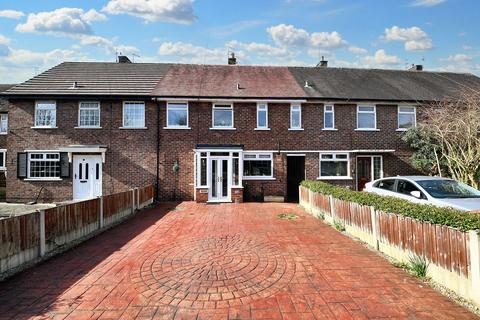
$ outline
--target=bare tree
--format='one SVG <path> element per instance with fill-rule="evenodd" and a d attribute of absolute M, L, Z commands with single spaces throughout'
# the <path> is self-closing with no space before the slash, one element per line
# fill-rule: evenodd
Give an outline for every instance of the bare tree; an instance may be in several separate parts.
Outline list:
<path fill-rule="evenodd" d="M 423 109 L 425 113 L 425 121 L 419 124 L 420 129 L 435 141 L 438 148 L 435 153 L 438 157 L 437 161 L 446 164 L 449 175 L 453 178 L 468 184 L 478 189 L 480 177 L 480 91 L 469 90 L 461 93 L 460 98 L 442 101 L 430 104 Z"/>

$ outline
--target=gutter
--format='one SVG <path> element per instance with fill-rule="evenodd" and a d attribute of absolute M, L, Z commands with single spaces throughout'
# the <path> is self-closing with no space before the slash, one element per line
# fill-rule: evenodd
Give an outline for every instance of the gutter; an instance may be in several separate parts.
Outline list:
<path fill-rule="evenodd" d="M 160 145 L 161 147 L 160 140 L 160 104 L 157 100 L 156 104 L 157 106 L 157 136 L 156 165 L 156 174 L 155 193 L 156 193 L 155 197 L 158 202 L 159 200 L 159 170 L 160 158 L 159 160 L 160 154 Z"/>

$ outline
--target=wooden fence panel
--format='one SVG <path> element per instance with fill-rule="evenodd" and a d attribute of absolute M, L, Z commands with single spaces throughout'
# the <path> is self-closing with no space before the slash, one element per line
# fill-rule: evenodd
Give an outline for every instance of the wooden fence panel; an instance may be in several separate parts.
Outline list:
<path fill-rule="evenodd" d="M 309 189 L 308 189 L 304 187 L 300 187 L 299 196 L 301 201 L 308 203 L 309 203 Z"/>
<path fill-rule="evenodd" d="M 3 219 L 0 220 L 0 259 L 2 259 L 16 254 L 28 249 L 34 248 L 39 245 L 40 234 L 39 219 L 39 212 Z"/>
<path fill-rule="evenodd" d="M 350 207 L 349 202 L 341 200 L 335 199 L 334 198 L 333 205 L 336 218 L 337 217 L 341 220 L 342 220 L 346 223 L 350 224 Z"/>
<path fill-rule="evenodd" d="M 154 198 L 154 189 L 153 185 L 150 185 L 150 186 L 139 188 L 139 193 L 138 191 L 139 197 L 139 203 L 141 204 Z"/>
<path fill-rule="evenodd" d="M 330 201 L 330 197 L 323 195 L 319 193 L 313 193 L 313 197 L 312 198 L 314 207 L 315 207 L 328 214 L 329 215 L 331 215 Z"/>
<path fill-rule="evenodd" d="M 131 190 L 119 193 L 106 196 L 103 199 L 103 213 L 105 219 L 116 214 L 122 211 L 132 208 L 133 199 Z"/>
<path fill-rule="evenodd" d="M 371 207 L 367 206 L 363 206 L 355 203 L 351 203 L 349 208 L 350 212 L 350 224 L 370 233 L 373 233 L 371 214 Z"/>
<path fill-rule="evenodd" d="M 78 202 L 45 210 L 45 240 L 52 240 L 59 236 L 67 234 L 71 232 L 82 228 L 97 221 L 98 221 L 100 200 L 97 199 Z"/>

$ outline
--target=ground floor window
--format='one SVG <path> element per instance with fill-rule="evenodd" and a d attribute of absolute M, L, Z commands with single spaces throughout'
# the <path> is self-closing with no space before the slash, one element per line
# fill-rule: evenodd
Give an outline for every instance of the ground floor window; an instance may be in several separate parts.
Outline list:
<path fill-rule="evenodd" d="M 0 149 L 0 170 L 6 170 L 6 150 L 4 149 Z"/>
<path fill-rule="evenodd" d="M 199 155 L 197 165 L 198 163 L 197 171 L 198 169 L 197 180 L 197 186 L 202 187 L 206 187 L 207 185 L 207 153 L 202 151 Z"/>
<path fill-rule="evenodd" d="M 320 178 L 336 178 L 334 179 L 343 178 L 350 178 L 349 169 L 349 153 L 320 153 Z"/>
<path fill-rule="evenodd" d="M 256 179 L 273 178 L 273 168 L 272 153 L 244 153 L 243 158 L 243 175 L 244 179 Z"/>
<path fill-rule="evenodd" d="M 60 160 L 60 153 L 28 153 L 28 178 L 60 178 L 60 167 L 61 169 Z"/>

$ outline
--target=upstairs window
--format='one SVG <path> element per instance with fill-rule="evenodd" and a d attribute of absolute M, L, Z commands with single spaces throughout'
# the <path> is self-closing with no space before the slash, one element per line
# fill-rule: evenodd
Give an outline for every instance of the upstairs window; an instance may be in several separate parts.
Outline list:
<path fill-rule="evenodd" d="M 300 105 L 291 105 L 290 112 L 290 129 L 293 130 L 298 130 L 302 129 L 301 107 Z"/>
<path fill-rule="evenodd" d="M 333 129 L 335 128 L 334 117 L 334 106 L 332 105 L 325 105 L 324 108 L 324 129 Z"/>
<path fill-rule="evenodd" d="M 8 130 L 8 114 L 0 114 L 0 134 L 7 134 Z"/>
<path fill-rule="evenodd" d="M 79 127 L 100 127 L 100 102 L 80 102 L 79 109 Z"/>
<path fill-rule="evenodd" d="M 212 113 L 213 121 L 212 119 L 214 129 L 233 129 L 233 107 L 232 105 L 224 104 L 215 104 L 213 107 Z"/>
<path fill-rule="evenodd" d="M 174 103 L 167 103 L 167 128 L 188 128 L 188 103 L 183 103 L 178 102 Z"/>
<path fill-rule="evenodd" d="M 358 105 L 357 108 L 357 129 L 360 130 L 375 130 L 376 128 L 376 106 L 368 106 Z"/>
<path fill-rule="evenodd" d="M 123 108 L 123 128 L 145 128 L 145 106 L 144 102 L 125 102 Z"/>
<path fill-rule="evenodd" d="M 416 126 L 416 107 L 412 106 L 399 106 L 398 109 L 398 129 L 402 131 Z"/>
<path fill-rule="evenodd" d="M 51 178 L 60 178 L 60 153 L 28 153 L 29 160 L 28 165 L 28 178 L 38 179 Z"/>
<path fill-rule="evenodd" d="M 350 178 L 349 169 L 349 157 L 348 153 L 320 153 L 320 179 L 331 179 Z"/>
<path fill-rule="evenodd" d="M 56 102 L 37 102 L 35 108 L 35 127 L 44 128 L 56 128 Z"/>
<path fill-rule="evenodd" d="M 266 104 L 258 104 L 257 107 L 257 129 L 262 130 L 268 129 L 268 105 Z"/>

